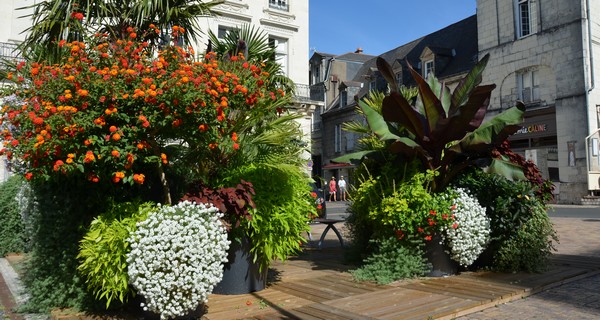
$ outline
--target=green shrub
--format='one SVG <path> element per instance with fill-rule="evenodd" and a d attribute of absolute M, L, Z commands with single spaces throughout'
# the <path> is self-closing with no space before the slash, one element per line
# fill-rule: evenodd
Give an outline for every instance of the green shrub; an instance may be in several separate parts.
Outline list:
<path fill-rule="evenodd" d="M 351 191 L 352 202 L 348 208 L 349 215 L 346 220 L 346 224 L 351 241 L 350 245 L 346 251 L 346 258 L 351 262 L 356 263 L 360 263 L 370 254 L 376 251 L 376 247 L 371 240 L 380 236 L 381 230 L 377 227 L 378 222 L 373 220 L 371 216 L 371 212 L 377 209 L 383 198 L 393 192 L 394 182 L 394 177 L 400 177 L 406 174 L 400 171 L 401 165 L 396 162 L 392 162 L 376 161 L 372 159 L 367 159 L 356 169 L 356 175 L 358 178 L 358 183 L 355 190 Z M 384 238 L 392 236 L 390 229 Z M 396 159 L 393 155 L 390 159 Z M 410 172 L 414 173 L 414 167 Z"/>
<path fill-rule="evenodd" d="M 501 176 L 493 174 L 488 174 L 479 170 L 473 170 L 461 176 L 454 182 L 456 186 L 466 188 L 476 196 L 481 205 L 486 208 L 486 214 L 490 218 L 491 240 L 481 259 L 474 264 L 479 267 L 490 267 L 498 270 L 509 271 L 536 271 L 543 270 L 546 260 L 553 249 L 553 242 L 558 242 L 558 237 L 547 214 L 547 207 L 540 198 L 536 196 L 536 189 L 527 181 L 511 181 Z M 537 264 L 536 268 L 531 264 Z"/>
<path fill-rule="evenodd" d="M 70 307 L 80 308 L 93 305 L 95 300 L 93 296 L 89 295 L 77 270 L 79 264 L 76 258 L 78 251 L 78 244 L 91 220 L 100 213 L 105 211 L 107 198 L 99 196 L 102 192 L 97 189 L 98 186 L 92 183 L 76 183 L 71 180 L 61 179 L 50 181 L 42 185 L 31 185 L 35 196 L 35 207 L 29 218 L 33 226 L 32 247 L 25 269 L 23 281 L 30 296 L 27 304 L 23 306 L 20 311 L 27 312 L 46 312 L 53 308 Z"/>
<path fill-rule="evenodd" d="M 529 272 L 541 272 L 547 270 L 547 259 L 554 249 L 553 241 L 557 242 L 558 239 L 551 222 L 543 206 L 539 205 L 536 207 L 532 208 L 532 217 L 522 225 L 520 227 L 513 236 L 505 241 L 496 253 L 494 257 L 495 263 L 495 269 L 506 271 L 517 271 L 521 270 Z"/>
<path fill-rule="evenodd" d="M 144 219 L 148 213 L 153 207 L 153 203 L 145 203 L 141 205 L 137 202 L 128 202 L 126 203 L 113 203 L 109 210 L 93 220 L 88 231 L 80 242 L 78 258 L 80 262 L 78 269 L 84 277 L 88 288 L 97 299 L 106 301 L 106 309 L 117 300 L 123 303 L 127 302 L 128 298 L 134 294 L 133 289 L 128 286 L 127 265 L 127 254 L 130 250 L 130 245 L 128 239 L 136 228 L 136 223 Z"/>
<path fill-rule="evenodd" d="M 431 266 L 427 263 L 422 250 L 418 247 L 409 248 L 400 243 L 397 239 L 392 237 L 376 242 L 379 247 L 377 252 L 366 258 L 363 266 L 351 272 L 354 278 L 359 281 L 374 281 L 380 284 L 387 284 L 397 280 L 427 275 Z"/>
<path fill-rule="evenodd" d="M 276 259 L 285 260 L 289 256 L 299 252 L 301 243 L 306 241 L 302 234 L 310 229 L 308 224 L 310 215 L 315 213 L 314 200 L 311 195 L 310 179 L 297 165 L 284 165 L 252 164 L 240 168 L 238 172 L 232 174 L 230 181 L 239 181 L 243 179 L 252 183 L 255 193 L 252 197 L 257 209 L 252 213 L 252 219 L 240 222 L 252 244 L 252 252 L 260 263 L 262 268 L 268 267 L 270 263 Z"/>
<path fill-rule="evenodd" d="M 24 182 L 22 177 L 15 175 L 0 184 L 0 256 L 4 256 L 6 253 L 13 252 L 26 252 L 26 236 L 24 232 L 24 225 L 21 216 L 17 199 L 17 195 Z"/>

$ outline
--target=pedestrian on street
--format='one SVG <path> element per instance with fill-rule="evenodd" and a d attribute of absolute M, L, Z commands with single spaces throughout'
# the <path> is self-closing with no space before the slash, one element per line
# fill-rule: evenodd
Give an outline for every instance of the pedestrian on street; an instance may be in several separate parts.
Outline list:
<path fill-rule="evenodd" d="M 335 177 L 332 176 L 329 183 L 329 202 L 331 202 L 331 199 L 333 195 L 333 201 L 337 201 L 336 198 L 337 186 L 336 182 Z"/>
<path fill-rule="evenodd" d="M 344 176 L 341 176 L 339 181 L 338 184 L 340 192 L 340 201 L 347 201 L 346 194 L 347 196 L 347 191 L 346 187 L 347 187 L 345 179 L 344 181 Z"/>

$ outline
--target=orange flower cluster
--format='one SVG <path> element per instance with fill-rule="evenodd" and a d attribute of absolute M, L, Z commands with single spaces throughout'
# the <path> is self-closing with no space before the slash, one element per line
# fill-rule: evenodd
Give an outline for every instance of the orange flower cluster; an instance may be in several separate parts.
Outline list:
<path fill-rule="evenodd" d="M 279 89 L 269 89 L 270 75 L 241 55 L 226 61 L 219 60 L 216 54 L 210 52 L 200 61 L 195 61 L 192 49 L 175 46 L 167 46 L 156 54 L 148 43 L 140 41 L 136 30 L 128 28 L 128 39 L 110 41 L 104 34 L 98 34 L 95 42 L 90 43 L 62 41 L 56 45 L 71 53 L 59 64 L 37 63 L 22 63 L 9 73 L 9 78 L 16 83 L 1 111 L 0 124 L 5 129 L 0 133 L 3 139 L 0 154 L 18 158 L 24 165 L 26 179 L 48 179 L 57 174 L 80 175 L 92 182 L 108 181 L 142 184 L 149 173 L 143 163 L 155 161 L 160 165 L 169 165 L 169 160 L 164 141 L 182 141 L 198 153 L 197 158 L 221 162 L 213 157 L 227 157 L 239 151 L 242 137 L 237 125 L 250 114 L 276 114 L 275 109 L 273 100 L 286 99 L 285 92 Z M 175 38 L 186 31 L 180 27 L 173 27 L 172 33 Z M 80 13 L 74 13 L 73 19 L 81 19 Z M 159 32 L 152 25 L 150 32 Z"/>

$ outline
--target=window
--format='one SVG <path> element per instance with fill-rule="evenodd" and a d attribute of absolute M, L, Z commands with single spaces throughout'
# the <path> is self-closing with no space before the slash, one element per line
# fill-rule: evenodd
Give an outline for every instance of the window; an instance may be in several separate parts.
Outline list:
<path fill-rule="evenodd" d="M 288 75 L 288 43 L 286 39 L 271 37 L 273 38 L 269 38 L 269 45 L 275 49 L 275 55 L 274 59 L 281 67 L 281 71 L 285 74 L 283 75 Z"/>
<path fill-rule="evenodd" d="M 525 103 L 529 103 L 534 102 L 540 100 L 539 93 L 539 72 L 536 70 L 531 70 L 523 72 L 517 74 L 517 78 L 518 98 Z"/>
<path fill-rule="evenodd" d="M 370 91 L 378 89 L 377 88 L 376 83 L 376 79 L 374 76 L 369 83 L 369 89 Z"/>
<path fill-rule="evenodd" d="M 346 140 L 345 151 L 353 151 L 354 149 L 355 141 L 354 134 L 350 133 L 347 133 L 345 139 Z"/>
<path fill-rule="evenodd" d="M 217 37 L 220 39 L 224 39 L 233 29 L 229 27 L 219 25 L 218 28 Z"/>
<path fill-rule="evenodd" d="M 430 73 L 434 75 L 434 60 L 428 60 L 423 63 L 423 77 L 426 78 L 428 77 Z"/>
<path fill-rule="evenodd" d="M 335 152 L 341 152 L 342 131 L 341 128 L 342 128 L 341 124 L 336 124 L 335 127 L 335 134 L 334 139 L 335 146 L 334 148 Z"/>
<path fill-rule="evenodd" d="M 340 107 L 345 107 L 347 104 L 348 92 L 345 90 L 340 92 Z"/>
<path fill-rule="evenodd" d="M 516 0 L 516 26 L 517 38 L 524 37 L 532 33 L 531 16 L 531 0 Z"/>
<path fill-rule="evenodd" d="M 318 63 L 317 65 L 313 65 L 311 72 L 311 79 L 310 77 L 311 83 L 309 84 L 313 85 L 321 82 L 320 66 Z"/>
<path fill-rule="evenodd" d="M 286 11 L 288 11 L 288 1 L 286 0 L 269 0 L 269 7 L 272 8 L 279 10 Z"/>
<path fill-rule="evenodd" d="M 402 74 L 402 72 L 397 72 L 395 76 L 397 84 L 400 85 L 404 84 L 403 83 Z"/>

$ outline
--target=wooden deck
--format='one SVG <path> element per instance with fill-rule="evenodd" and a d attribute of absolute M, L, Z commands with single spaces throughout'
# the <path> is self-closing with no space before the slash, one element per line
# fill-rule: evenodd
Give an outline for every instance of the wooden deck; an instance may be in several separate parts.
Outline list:
<path fill-rule="evenodd" d="M 283 264 L 276 263 L 270 273 L 271 280 L 265 290 L 249 294 L 229 296 L 223 295 L 213 295 L 209 296 L 208 312 L 203 319 L 365 319 L 450 319 L 530 295 L 545 289 L 577 279 L 600 273 L 600 258 L 562 255 L 553 256 L 550 269 L 546 272 L 539 274 L 516 273 L 510 274 L 487 272 L 469 272 L 445 278 L 428 278 L 400 281 L 386 286 L 369 283 L 356 283 L 347 271 L 349 267 L 341 263 L 341 249 L 333 247 L 329 247 L 322 250 L 309 250 L 301 256 L 292 259 Z"/>

